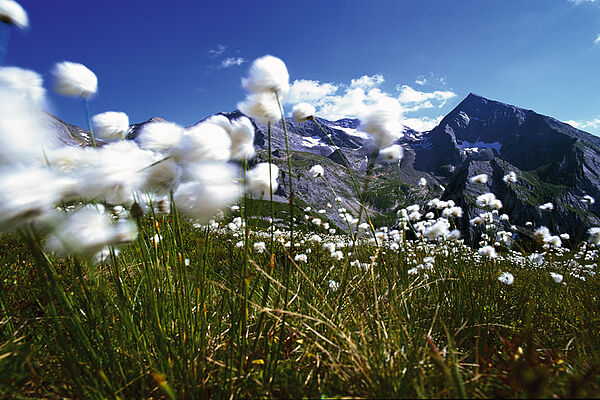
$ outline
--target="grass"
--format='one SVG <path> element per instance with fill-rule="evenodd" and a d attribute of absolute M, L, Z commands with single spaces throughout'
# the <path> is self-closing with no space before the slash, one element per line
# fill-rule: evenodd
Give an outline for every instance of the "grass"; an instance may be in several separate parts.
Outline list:
<path fill-rule="evenodd" d="M 284 312 L 283 266 L 289 250 L 278 241 L 273 255 L 252 251 L 252 242 L 266 240 L 271 235 L 258 229 L 250 232 L 248 273 L 243 276 L 244 250 L 236 246 L 240 232 L 191 225 L 183 220 L 180 237 L 174 215 L 143 219 L 139 242 L 124 249 L 107 264 L 95 266 L 83 258 L 46 259 L 35 238 L 24 232 L 2 236 L 0 344 L 0 393 L 5 397 L 87 398 L 314 397 L 350 396 L 367 397 L 478 397 L 594 396 L 599 394 L 598 353 L 600 346 L 600 280 L 590 272 L 584 281 L 571 274 L 559 254 L 538 268 L 508 252 L 498 259 L 484 259 L 459 242 L 443 244 L 407 241 L 397 250 L 360 243 L 354 256 L 336 261 L 320 244 L 301 239 L 295 253 L 307 254 L 308 262 L 292 262 L 289 283 L 290 299 Z M 412 275 L 407 272 L 427 257 L 433 257 L 433 267 Z M 513 274 L 516 282 L 509 287 L 496 280 L 502 270 Z M 550 269 L 565 274 L 565 284 L 556 284 L 549 276 Z M 587 250 L 587 265 L 597 263 L 595 250 Z M 326 241 L 343 242 L 347 237 L 326 237 Z M 284 313 L 286 317 L 286 331 L 279 335 Z M 163 236 L 157 244 L 148 239 L 156 234 Z M 248 284 L 248 297 L 243 296 L 244 283 Z"/>

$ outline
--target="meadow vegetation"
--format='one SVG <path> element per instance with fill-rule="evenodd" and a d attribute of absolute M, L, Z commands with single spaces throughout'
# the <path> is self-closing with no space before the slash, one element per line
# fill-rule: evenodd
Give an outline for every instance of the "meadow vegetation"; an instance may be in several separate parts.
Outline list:
<path fill-rule="evenodd" d="M 585 242 L 574 243 L 569 235 L 529 223 L 530 235 L 522 238 L 493 192 L 472 199 L 480 213 L 469 221 L 477 239 L 464 241 L 456 228 L 467 215 L 453 202 L 433 197 L 424 178 L 415 188 L 396 179 L 382 180 L 379 162 L 399 162 L 403 148 L 395 142 L 402 134 L 398 104 L 373 104 L 361 117 L 361 130 L 369 134 L 374 148 L 364 174 L 336 164 L 317 165 L 313 155 L 290 152 L 284 115 L 289 78 L 285 63 L 274 56 L 257 58 L 241 83 L 249 94 L 237 107 L 246 115 L 233 120 L 217 114 L 188 129 L 166 121 L 148 123 L 129 141 L 130 123 L 125 113 L 108 112 L 89 117 L 89 101 L 97 89 L 97 76 L 81 64 L 62 62 L 53 69 L 56 92 L 82 99 L 89 122 L 88 146 L 58 146 L 47 141 L 49 131 L 43 122 L 44 86 L 39 74 L 14 67 L 0 67 L 0 109 L 0 396 L 8 398 L 158 398 L 181 399 L 251 397 L 358 397 L 381 398 L 424 397 L 591 397 L 600 395 L 600 282 L 597 271 L 600 228 L 591 228 Z M 321 210 L 294 197 L 294 179 L 322 179 L 335 194 L 326 176 L 343 171 L 355 203 L 343 194 Z M 0 0 L 0 26 L 27 26 L 27 15 L 13 0 Z M 281 119 L 287 141 L 277 165 L 273 164 L 270 126 Z M 268 125 L 268 150 L 256 158 L 253 125 L 248 117 Z M 312 105 L 298 104 L 292 112 L 296 122 L 319 125 Z M 273 201 L 280 182 L 280 168 L 286 172 L 285 202 Z M 292 175 L 292 158 L 303 163 L 304 176 Z M 474 184 L 486 184 L 488 177 L 482 174 L 470 178 Z M 376 209 L 394 207 L 395 214 L 379 215 Z M 521 178 L 512 172 L 503 178 L 510 184 Z M 552 202 L 539 206 L 545 212 L 552 212 Z M 588 194 L 582 201 L 595 202 Z"/>

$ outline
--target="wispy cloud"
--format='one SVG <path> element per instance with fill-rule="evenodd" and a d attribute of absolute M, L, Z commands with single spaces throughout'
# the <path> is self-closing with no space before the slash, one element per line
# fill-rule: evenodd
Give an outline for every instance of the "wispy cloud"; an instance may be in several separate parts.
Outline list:
<path fill-rule="evenodd" d="M 229 57 L 221 61 L 220 67 L 223 68 L 228 68 L 234 66 L 238 66 L 242 64 L 247 61 L 247 60 L 242 57 Z"/>
<path fill-rule="evenodd" d="M 600 44 L 600 34 L 598 34 L 594 40 L 594 44 L 596 45 Z"/>
<path fill-rule="evenodd" d="M 417 77 L 416 81 L 415 79 L 415 84 L 422 86 L 426 85 L 428 82 L 428 81 L 427 77 L 420 75 L 422 76 Z"/>
<path fill-rule="evenodd" d="M 599 128 L 600 128 L 600 117 L 589 120 L 584 120 L 576 121 L 572 120 L 564 121 L 566 123 L 578 129 L 585 130 L 595 130 Z"/>
<path fill-rule="evenodd" d="M 215 59 L 220 56 L 220 55 L 226 51 L 227 47 L 228 46 L 220 44 L 214 49 L 210 49 L 207 51 L 209 58 L 214 59 Z"/>
<path fill-rule="evenodd" d="M 437 90 L 432 92 L 418 91 L 407 85 L 396 85 L 400 93 L 396 95 L 385 92 L 380 86 L 386 81 L 382 74 L 369 75 L 365 75 L 351 80 L 349 84 L 343 83 L 324 83 L 314 80 L 295 80 L 291 86 L 287 103 L 294 104 L 305 102 L 312 104 L 317 110 L 317 115 L 330 120 L 335 120 L 349 117 L 360 118 L 368 111 L 369 107 L 383 101 L 394 101 L 398 103 L 403 111 L 402 120 L 406 126 L 419 131 L 429 130 L 438 124 L 443 116 L 404 116 L 405 113 L 409 114 L 425 108 L 443 107 L 448 100 L 456 96 L 455 92 Z"/>
<path fill-rule="evenodd" d="M 567 1 L 576 5 L 588 3 L 593 3 L 597 1 L 595 0 L 569 0 Z"/>

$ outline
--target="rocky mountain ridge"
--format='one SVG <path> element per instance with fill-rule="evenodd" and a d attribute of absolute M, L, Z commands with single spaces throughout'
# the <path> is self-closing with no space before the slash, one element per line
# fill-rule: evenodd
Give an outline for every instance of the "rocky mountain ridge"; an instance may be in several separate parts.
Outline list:
<path fill-rule="evenodd" d="M 600 208 L 595 204 L 589 205 L 581 200 L 585 194 L 600 199 L 600 138 L 539 113 L 496 101 L 471 93 L 430 131 L 420 133 L 405 127 L 404 136 L 396 142 L 404 147 L 404 158 L 398 163 L 391 164 L 380 160 L 375 167 L 368 196 L 370 211 L 383 223 L 391 223 L 396 210 L 413 202 L 423 203 L 433 197 L 454 201 L 466 211 L 460 222 L 463 232 L 472 236 L 468 220 L 482 211 L 473 204 L 477 195 L 492 191 L 504 204 L 503 212 L 510 215 L 512 224 L 524 227 L 529 220 L 536 226 L 545 225 L 558 233 L 565 232 L 580 238 L 588 227 L 600 225 Z M 334 204 L 335 197 L 341 197 L 343 206 L 356 210 L 359 206 L 356 185 L 361 186 L 365 179 L 365 170 L 374 145 L 368 135 L 359 130 L 359 120 L 349 118 L 335 121 L 316 118 L 321 128 L 311 121 L 296 123 L 292 118 L 286 118 L 293 168 L 293 183 L 297 198 L 316 208 L 324 208 L 332 220 L 340 222 L 336 207 L 326 208 L 327 203 Z M 287 170 L 284 131 L 280 122 L 270 127 L 274 162 L 280 166 L 282 175 L 277 196 L 283 200 L 289 192 L 285 175 Z M 258 159 L 265 160 L 268 147 L 268 126 L 253 121 Z M 88 132 L 58 120 L 64 125 L 60 135 L 71 135 L 70 144 L 84 144 Z M 313 164 L 323 164 L 328 184 L 321 179 L 313 180 L 306 174 Z M 486 184 L 471 183 L 469 177 L 485 172 L 490 177 Z M 127 139 L 133 139 L 144 124 L 160 119 L 154 119 L 131 126 Z M 518 181 L 514 183 L 504 182 L 502 177 L 511 171 L 517 173 Z M 538 205 L 551 201 L 556 206 L 552 212 L 540 210 Z M 243 115 L 238 110 L 222 114 L 233 120 Z M 425 188 L 416 184 L 424 177 L 428 183 Z"/>

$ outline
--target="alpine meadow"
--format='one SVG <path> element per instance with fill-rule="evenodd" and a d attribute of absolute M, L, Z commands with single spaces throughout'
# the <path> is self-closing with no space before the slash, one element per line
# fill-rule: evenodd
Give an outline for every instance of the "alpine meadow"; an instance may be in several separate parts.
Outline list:
<path fill-rule="evenodd" d="M 149 53 L 141 62 L 117 55 L 118 50 L 97 56 L 92 34 L 77 32 L 71 42 L 53 43 L 51 36 L 71 31 L 67 23 L 42 17 L 53 6 L 30 1 L 32 13 L 14 0 L 0 0 L 0 399 L 443 398 L 559 398 L 600 397 L 600 202 L 600 137 L 585 131 L 596 123 L 564 121 L 467 91 L 462 101 L 439 74 L 426 74 L 390 94 L 382 74 L 365 75 L 346 84 L 305 79 L 292 73 L 327 64 L 317 48 L 293 49 L 305 52 L 304 67 L 273 50 L 245 59 L 247 53 L 222 44 L 201 54 L 211 65 L 197 81 L 209 85 L 230 73 L 243 91 L 236 100 L 220 103 L 221 90 L 195 89 L 193 95 L 210 99 L 221 112 L 198 106 L 192 114 L 172 95 L 154 96 L 194 122 L 190 124 L 119 111 L 95 112 L 120 71 L 135 63 L 135 76 L 157 75 L 147 86 L 158 92 L 186 76 L 189 66 L 177 60 L 180 26 L 169 25 L 173 36 L 142 40 L 174 51 Z M 97 8 L 124 7 L 142 13 L 132 5 L 60 0 L 55 7 L 73 7 L 73 16 Z M 172 8 L 192 6 L 190 1 L 177 0 L 177 6 L 158 1 L 136 2 L 166 16 L 156 26 L 169 24 Z M 119 89 L 119 108 L 127 109 L 129 99 L 147 106 L 150 95 Z M 566 10 L 597 9 L 595 0 L 564 0 Z M 254 29 L 257 39 L 277 50 L 277 32 Z M 49 57 L 62 47 L 46 72 L 34 72 L 32 59 Z M 30 50 L 17 47 L 30 34 L 44 43 Z M 141 28 L 145 10 L 128 29 L 150 35 Z M 117 18 L 102 24 L 108 32 L 121 29 Z M 324 21 L 308 7 L 303 21 Z M 350 1 L 336 7 L 367 7 L 366 2 Z M 442 109 L 451 104 L 445 115 L 418 114 Z M 165 64 L 172 78 L 155 72 Z M 256 3 L 260 10 L 274 6 L 268 1 Z M 213 41 L 227 34 L 215 29 Z M 61 61 L 70 51 L 74 61 Z"/>

